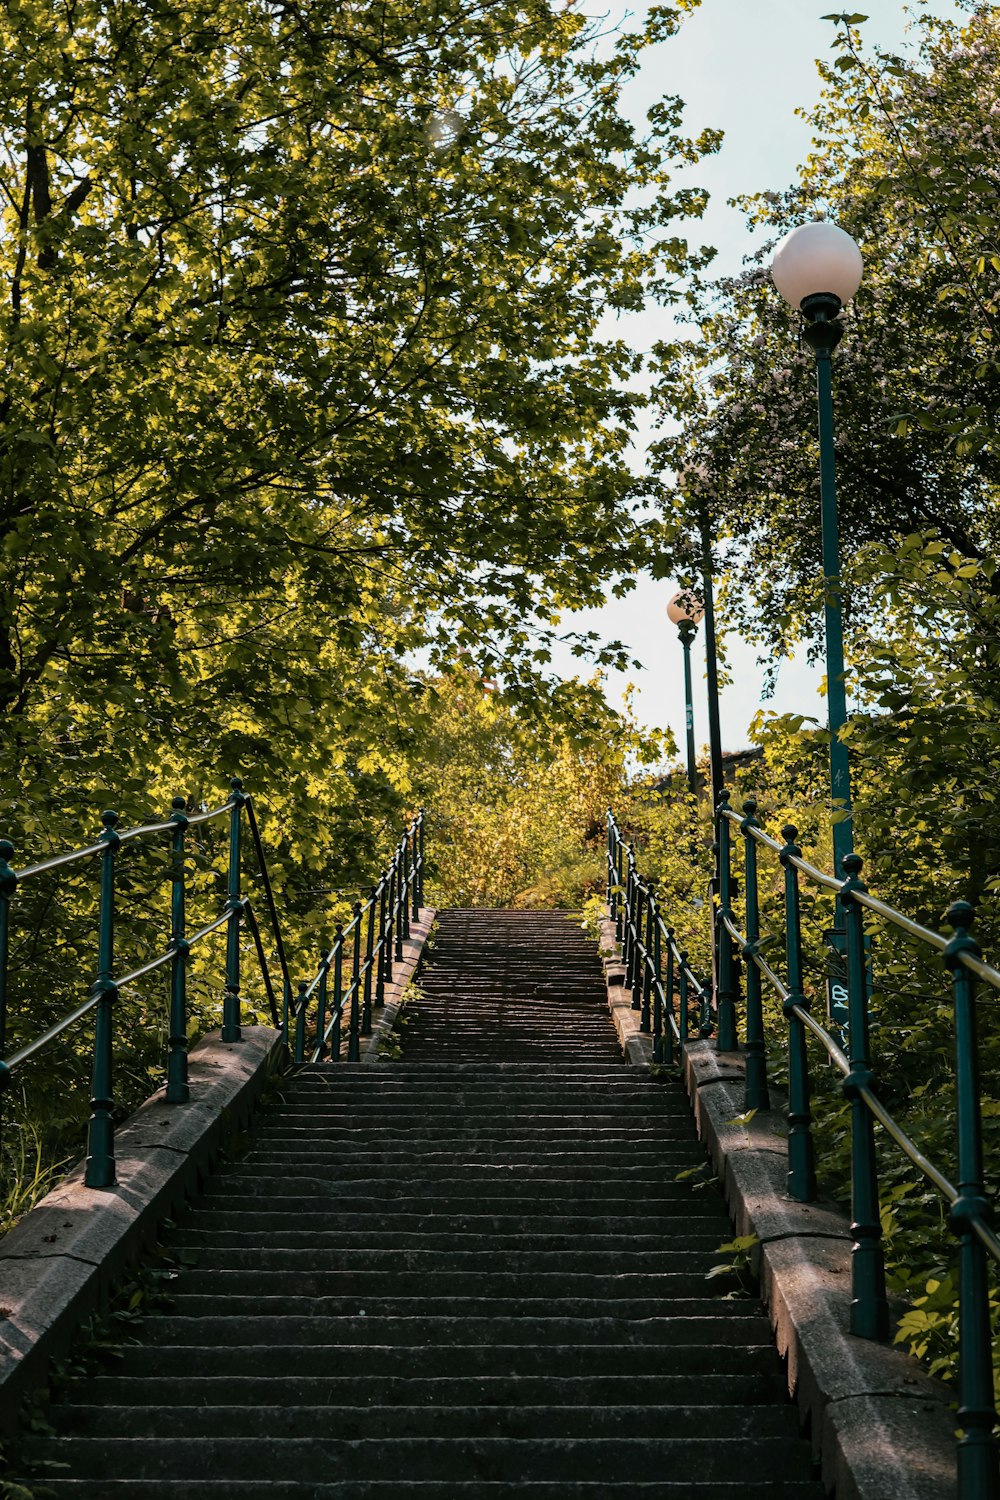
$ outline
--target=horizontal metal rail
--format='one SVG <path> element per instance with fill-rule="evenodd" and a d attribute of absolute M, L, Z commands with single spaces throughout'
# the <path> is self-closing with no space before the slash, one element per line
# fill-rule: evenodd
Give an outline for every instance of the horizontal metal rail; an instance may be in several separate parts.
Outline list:
<path fill-rule="evenodd" d="M 777 997 L 788 1023 L 788 1179 L 791 1196 L 808 1202 L 817 1196 L 805 1038 L 814 1036 L 840 1074 L 851 1111 L 852 1285 L 851 1332 L 862 1337 L 886 1338 L 889 1328 L 873 1128 L 876 1124 L 948 1204 L 949 1222 L 959 1242 L 960 1415 L 959 1486 L 961 1500 L 997 1500 L 1000 1495 L 994 1422 L 990 1303 L 985 1257 L 1000 1262 L 1000 1239 L 992 1228 L 983 1182 L 983 1138 L 979 1095 L 975 980 L 1000 991 L 1000 971 L 984 961 L 969 932 L 974 915 L 967 903 L 955 902 L 947 915 L 955 933 L 951 939 L 923 926 L 871 894 L 860 878 L 862 860 L 850 851 L 843 857 L 844 880 L 828 874 L 803 858 L 792 824 L 784 827 L 782 844 L 759 827 L 754 799 L 744 801 L 742 816 L 729 806 L 725 790 L 717 810 L 718 892 L 712 907 L 716 982 L 717 1045 L 721 1051 L 736 1051 L 742 976 L 736 954 L 745 960 L 744 1054 L 747 1110 L 770 1109 L 763 1010 L 764 985 Z M 918 1146 L 878 1096 L 869 1055 L 869 979 L 866 917 L 870 914 L 941 956 L 954 988 L 958 1187 Z M 618 826 L 608 812 L 608 901 L 634 991 L 641 1004 L 651 967 L 654 993 L 658 992 L 659 933 L 665 932 L 652 883 L 637 876 L 633 845 L 625 851 Z M 812 1015 L 804 983 L 799 884 L 801 878 L 836 896 L 837 951 L 845 954 L 848 1049 Z M 760 849 L 776 855 L 784 874 L 785 977 L 764 955 L 761 932 L 757 860 Z M 743 841 L 742 927 L 734 913 L 738 887 L 732 871 L 731 833 L 735 828 Z"/>
<path fill-rule="evenodd" d="M 759 985 L 764 978 L 780 998 L 789 1026 L 789 1182 L 793 1195 L 808 1200 L 815 1192 L 805 1033 L 816 1035 L 843 1076 L 843 1090 L 851 1110 L 852 1287 L 851 1332 L 869 1338 L 885 1338 L 889 1329 L 874 1133 L 875 1123 L 948 1205 L 949 1224 L 958 1241 L 959 1409 L 958 1475 L 961 1500 L 997 1500 L 1000 1495 L 988 1262 L 1000 1263 L 1000 1240 L 992 1227 L 984 1183 L 984 1149 L 979 1081 L 976 980 L 1000 992 L 1000 970 L 985 961 L 970 933 L 975 914 L 967 902 L 954 902 L 946 917 L 954 933 L 951 939 L 917 922 L 870 893 L 860 877 L 863 860 L 850 850 L 843 855 L 844 880 L 835 878 L 803 859 L 792 824 L 783 828 L 784 845 L 761 830 L 752 798 L 744 802 L 742 818 L 729 804 L 724 792 L 716 813 L 722 894 L 716 919 L 721 955 L 735 944 L 748 963 L 746 982 L 747 1104 L 751 1104 L 751 1068 L 756 1066 L 756 1096 L 766 1098 L 766 1067 Z M 881 1100 L 874 1082 L 869 1040 L 870 980 L 866 919 L 874 915 L 890 929 L 939 955 L 950 978 L 954 1002 L 957 1185 L 925 1154 Z M 836 895 L 835 922 L 830 937 L 833 951 L 844 956 L 847 1051 L 812 1018 L 804 989 L 799 901 L 799 877 Z M 776 853 L 784 871 L 786 984 L 760 953 L 757 852 L 761 847 Z M 734 884 L 730 871 L 730 834 L 735 827 L 743 837 L 745 933 L 733 917 Z M 739 1001 L 738 982 L 732 985 L 731 1001 Z"/>
<path fill-rule="evenodd" d="M 609 914 L 614 923 L 625 966 L 625 985 L 632 993 L 632 1009 L 640 1012 L 640 1033 L 651 1035 L 653 1061 L 670 1065 L 675 1061 L 675 1046 L 687 1042 L 693 1017 L 697 1018 L 699 1034 L 707 1034 L 712 1027 L 711 995 L 690 967 L 687 953 L 679 947 L 674 930 L 664 920 L 654 886 L 637 872 L 633 845 L 625 842 L 611 811 L 607 816 L 608 843 L 606 888 Z"/>
<path fill-rule="evenodd" d="M 862 889 L 854 893 L 853 898 L 858 904 L 890 923 L 898 929 L 944 954 L 948 949 L 949 939 L 917 922 Z M 976 954 L 963 950 L 958 956 L 961 964 L 994 988 L 1000 991 L 1000 971 L 987 964 Z M 843 883 L 800 857 L 795 855 L 789 862 L 812 882 L 835 893 L 840 893 Z M 754 841 L 781 855 L 783 846 L 757 826 L 746 831 Z M 725 807 L 721 815 L 738 828 L 742 828 L 743 820 L 735 810 Z"/>
<path fill-rule="evenodd" d="M 85 1182 L 94 1188 L 115 1184 L 113 1091 L 115 1004 L 121 991 L 162 970 L 169 969 L 169 1029 L 166 1099 L 181 1104 L 189 1098 L 187 1067 L 187 970 L 192 949 L 215 932 L 227 930 L 221 1037 L 224 1042 L 239 1042 L 241 1034 L 241 928 L 249 929 L 272 1020 L 288 1047 L 294 1022 L 296 1060 L 302 1061 L 308 1004 L 324 989 L 331 963 L 339 973 L 346 938 L 351 941 L 353 961 L 349 986 L 338 993 L 336 1025 L 346 997 L 351 1013 L 350 1058 L 357 1055 L 358 1037 L 371 1031 L 373 1004 L 380 1005 L 396 958 L 401 958 L 411 919 L 419 919 L 424 884 L 424 814 L 420 811 L 402 836 L 392 860 L 364 906 L 355 902 L 353 921 L 338 936 L 311 984 L 300 983 L 298 1004 L 293 1003 L 286 948 L 267 861 L 252 802 L 238 779 L 232 780 L 229 800 L 217 807 L 190 814 L 184 797 L 174 797 L 169 818 L 119 832 L 116 812 L 102 813 L 103 832 L 93 844 L 15 870 L 10 863 L 15 847 L 7 840 L 0 840 L 0 1101 L 16 1072 L 89 1015 L 95 1014 L 92 1071 L 92 1103 Z M 100 872 L 96 975 L 88 997 L 38 1036 L 5 1058 L 11 917 L 18 890 L 31 879 L 96 858 Z M 114 956 L 116 864 L 122 846 L 138 840 L 164 838 L 169 847 L 170 937 L 164 951 L 117 976 Z M 220 914 L 192 931 L 187 931 L 185 844 L 191 828 L 226 815 L 228 822 L 227 898 Z M 249 829 L 284 990 L 280 1010 L 256 911 L 241 887 L 244 819 Z M 316 1057 L 322 1056 L 331 1032 L 324 1019 L 317 1029 Z M 368 918 L 367 946 L 363 962 L 360 953 L 363 918 Z"/>

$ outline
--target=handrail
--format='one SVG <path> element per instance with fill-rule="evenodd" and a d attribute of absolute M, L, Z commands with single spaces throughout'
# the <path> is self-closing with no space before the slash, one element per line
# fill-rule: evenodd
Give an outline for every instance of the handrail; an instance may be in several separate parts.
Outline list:
<path fill-rule="evenodd" d="M 741 815 L 729 806 L 729 792 L 723 791 L 717 811 L 720 892 L 712 912 L 718 967 L 716 1004 L 719 1051 L 737 1049 L 736 1018 L 741 996 L 736 951 L 747 961 L 744 1012 L 747 1109 L 769 1109 L 761 981 L 777 995 L 788 1023 L 789 1129 L 789 1193 L 801 1201 L 812 1201 L 817 1194 L 805 1038 L 812 1033 L 843 1076 L 843 1091 L 851 1106 L 852 1281 L 851 1332 L 864 1338 L 886 1338 L 889 1328 L 873 1130 L 876 1122 L 948 1203 L 950 1226 L 958 1239 L 960 1371 L 958 1470 L 960 1500 L 998 1496 L 989 1292 L 985 1256 L 1000 1262 L 1000 1240 L 992 1227 L 983 1182 L 983 1137 L 979 1096 L 975 980 L 1000 991 L 1000 971 L 984 961 L 970 931 L 975 914 L 967 903 L 955 902 L 946 916 L 955 933 L 950 939 L 918 923 L 871 894 L 860 879 L 862 860 L 851 852 L 844 857 L 845 880 L 830 875 L 803 859 L 793 824 L 783 827 L 784 845 L 763 831 L 756 819 L 757 803 L 748 797 Z M 869 1052 L 869 984 L 865 926 L 866 911 L 941 954 L 954 989 L 957 1117 L 957 1185 L 919 1149 L 877 1095 Z M 846 967 L 848 1051 L 812 1015 L 804 985 L 799 893 L 800 878 L 835 894 Z M 775 853 L 784 872 L 785 979 L 763 956 L 759 925 L 757 848 Z M 627 877 L 613 893 L 610 872 L 619 868 L 620 833 L 610 811 L 608 815 L 609 904 L 624 942 L 638 946 L 643 902 L 651 902 L 652 885 L 633 876 L 634 852 L 629 845 Z M 743 926 L 735 918 L 736 885 L 731 870 L 731 832 L 735 827 L 742 836 L 744 849 Z"/>
<path fill-rule="evenodd" d="M 916 922 L 862 889 L 854 892 L 854 901 L 908 934 L 945 953 L 950 941 L 942 935 Z M 971 951 L 961 950 L 958 957 L 962 965 L 1000 991 L 1000 971 L 985 963 Z M 843 883 L 799 857 L 793 857 L 790 862 L 811 880 L 834 892 L 840 892 Z M 754 840 L 781 855 L 782 845 L 759 828 L 751 828 L 747 831 Z M 722 815 L 732 824 L 742 828 L 742 821 L 734 809 L 722 808 Z"/>
<path fill-rule="evenodd" d="M 607 814 L 607 901 L 626 968 L 625 985 L 632 990 L 632 1009 L 640 1011 L 640 1032 L 652 1036 L 654 1062 L 673 1066 L 675 1042 L 682 1045 L 688 1040 L 693 1009 L 697 1010 L 700 1035 L 709 1035 L 712 1028 L 711 995 L 689 965 L 687 952 L 679 948 L 673 928 L 664 921 L 653 883 L 642 879 L 637 872 L 633 845 L 626 844 L 610 809 Z M 674 1005 L 675 992 L 678 1000 L 676 1016 Z M 690 1005 L 693 994 L 697 1006 Z"/>
<path fill-rule="evenodd" d="M 393 963 L 404 958 L 403 942 L 409 937 L 411 920 L 417 921 L 423 905 L 425 814 L 420 809 L 402 835 L 391 858 L 364 903 L 355 901 L 348 925 L 336 924 L 336 935 L 310 982 L 301 981 L 294 1008 L 295 1028 L 295 1062 L 304 1063 L 308 1006 L 315 996 L 317 1007 L 311 1063 L 342 1060 L 342 1020 L 346 1010 L 348 1021 L 346 1061 L 360 1061 L 360 1038 L 372 1034 L 372 1007 L 384 1003 L 385 986 L 392 982 Z M 343 967 L 347 942 L 350 942 L 351 970 L 345 987 Z M 327 989 L 331 969 L 334 977 L 332 1002 Z"/>
<path fill-rule="evenodd" d="M 16 1071 L 87 1016 L 96 1011 L 92 1065 L 92 1112 L 89 1124 L 85 1184 L 96 1189 L 115 1184 L 113 1075 L 115 1002 L 125 987 L 169 966 L 169 1032 L 165 1099 L 174 1105 L 190 1098 L 187 1067 L 187 969 L 192 948 L 220 928 L 227 928 L 221 1040 L 236 1043 L 241 1039 L 240 936 L 244 922 L 252 938 L 272 1020 L 288 1049 L 291 1022 L 295 1025 L 295 1061 L 303 1061 L 308 1004 L 319 988 L 325 996 L 325 976 L 336 953 L 338 966 L 346 937 L 353 937 L 353 973 L 346 997 L 341 993 L 334 1021 L 318 1023 L 314 1061 L 323 1056 L 346 999 L 352 1015 L 348 1059 L 359 1057 L 359 1037 L 372 1031 L 372 1006 L 383 1004 L 385 983 L 391 982 L 393 958 L 401 959 L 411 920 L 418 921 L 423 900 L 425 827 L 423 810 L 411 821 L 364 908 L 357 902 L 346 935 L 338 924 L 338 938 L 311 984 L 300 982 L 298 1004 L 292 1005 L 289 965 L 272 883 L 251 797 L 234 777 L 229 798 L 219 807 L 189 814 L 185 797 L 174 797 L 169 818 L 118 832 L 116 812 L 102 813 L 103 832 L 95 843 L 15 870 L 10 863 L 15 846 L 0 838 L 0 1102 Z M 18 889 L 28 880 L 92 857 L 100 860 L 97 973 L 88 998 L 5 1059 L 11 911 Z M 165 950 L 120 976 L 114 970 L 116 859 L 124 843 L 169 835 L 170 937 Z M 220 913 L 192 932 L 186 928 L 185 839 L 189 828 L 226 814 L 229 818 L 229 853 L 226 901 Z M 249 826 L 285 994 L 280 1014 L 257 915 L 248 896 L 241 892 L 243 813 Z M 360 956 L 361 916 L 369 916 L 365 957 Z M 339 1060 L 340 1044 L 330 1057 Z M 393 893 L 387 901 L 387 880 Z"/>

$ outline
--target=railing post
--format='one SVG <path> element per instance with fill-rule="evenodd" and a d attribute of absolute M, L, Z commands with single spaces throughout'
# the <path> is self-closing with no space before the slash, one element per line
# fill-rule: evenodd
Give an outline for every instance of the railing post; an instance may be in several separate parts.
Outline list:
<path fill-rule="evenodd" d="M 689 995 L 688 972 L 688 952 L 682 949 L 679 953 L 679 1028 L 682 1048 L 687 1043 L 689 1026 Z"/>
<path fill-rule="evenodd" d="M 623 851 L 620 834 L 616 827 L 615 835 L 614 852 L 615 865 L 614 872 L 615 881 L 618 889 L 616 923 L 616 941 L 620 947 L 624 941 L 624 902 L 623 897 L 625 886 L 625 878 Z"/>
<path fill-rule="evenodd" d="M 710 986 L 703 986 L 699 1018 L 699 1038 L 706 1039 L 711 1038 L 714 1028 L 711 1013 L 711 993 Z"/>
<path fill-rule="evenodd" d="M 386 983 L 391 983 L 393 979 L 395 924 L 394 914 L 395 910 L 396 864 L 394 856 L 389 865 L 386 899 L 386 922 L 384 938 L 384 977 Z"/>
<path fill-rule="evenodd" d="M 414 923 L 419 922 L 421 906 L 420 889 L 420 862 L 418 824 L 419 815 L 413 822 L 411 835 L 412 839 L 412 907 L 411 916 Z"/>
<path fill-rule="evenodd" d="M 335 1063 L 341 1060 L 342 1033 L 341 1026 L 342 1019 L 338 1004 L 335 996 L 332 1014 L 332 1025 L 329 1045 L 330 1049 L 330 1061 Z M 326 1011 L 328 1000 L 329 964 L 321 972 L 320 982 L 321 1002 Z M 330 950 L 328 946 L 327 957 Z"/>
<path fill-rule="evenodd" d="M 956 1420 L 963 1434 L 958 1443 L 959 1493 L 963 1500 L 995 1500 L 1000 1492 L 997 1461 L 998 1451 L 993 1431 L 996 1421 L 991 1346 L 991 1313 L 986 1249 L 974 1231 L 975 1221 L 988 1222 L 989 1212 L 983 1185 L 983 1154 L 975 979 L 961 961 L 962 952 L 980 957 L 980 947 L 968 933 L 975 916 L 968 902 L 955 902 L 946 915 L 955 932 L 945 951 L 944 963 L 952 975 L 954 996 L 957 1118 L 958 1196 L 949 1213 L 949 1226 L 959 1241 L 959 1407 Z"/>
<path fill-rule="evenodd" d="M 723 919 L 733 920 L 730 825 L 728 819 L 729 791 L 724 789 L 721 794 L 717 814 L 717 839 L 719 850 L 720 903 L 716 915 L 718 954 L 717 1051 L 734 1052 L 738 1050 L 736 1015 L 737 983 L 732 939 Z"/>
<path fill-rule="evenodd" d="M 853 898 L 853 892 L 867 890 L 858 877 L 863 864 L 858 854 L 848 853 L 843 860 L 847 877 L 839 895 L 847 920 L 847 966 L 848 970 L 850 1071 L 843 1081 L 843 1091 L 851 1104 L 852 1130 L 852 1283 L 853 1299 L 850 1311 L 850 1331 L 857 1336 L 877 1340 L 887 1339 L 889 1323 L 883 1260 L 873 1117 L 861 1093 L 872 1086 L 869 1052 L 868 1001 L 863 909 Z"/>
<path fill-rule="evenodd" d="M 631 925 L 632 931 L 630 982 L 632 993 L 631 1010 L 641 1010 L 642 981 L 643 971 L 643 928 L 646 888 L 636 875 L 633 884 L 633 908 Z"/>
<path fill-rule="evenodd" d="M 348 1062 L 360 1062 L 360 1009 L 357 987 L 352 984 L 350 996 L 348 1035 Z M 337 924 L 335 971 L 335 1003 L 342 1003 L 343 983 L 343 925 Z"/>
<path fill-rule="evenodd" d="M 320 958 L 318 971 L 317 994 L 316 1051 L 317 1060 L 322 1061 L 326 1048 L 325 1036 L 327 1020 L 327 1006 L 328 988 L 327 981 L 328 969 L 327 956 L 329 951 L 328 946 L 324 945 Z"/>
<path fill-rule="evenodd" d="M 295 1029 L 294 1062 L 299 1065 L 305 1062 L 306 993 L 309 983 L 305 980 L 299 980 L 297 997 L 295 1009 Z"/>
<path fill-rule="evenodd" d="M 761 1112 L 770 1110 L 764 1029 L 761 975 L 755 961 L 760 937 L 757 849 L 751 830 L 760 826 L 756 819 L 757 803 L 752 797 L 742 803 L 745 816 L 740 825 L 744 840 L 745 868 L 745 944 L 742 952 L 747 961 L 746 996 L 745 1109 Z"/>
<path fill-rule="evenodd" d="M 634 847 L 630 842 L 626 849 L 624 883 L 624 908 L 622 914 L 622 935 L 621 942 L 622 958 L 626 971 L 626 988 L 631 984 L 631 960 L 633 944 L 633 925 L 636 876 L 634 853 Z"/>
<path fill-rule="evenodd" d="M 652 963 L 653 935 L 655 924 L 655 887 L 653 881 L 647 881 L 647 896 L 645 906 L 645 932 L 642 955 L 640 1032 L 648 1035 L 651 1031 L 651 1021 L 650 1006 L 653 983 Z"/>
<path fill-rule="evenodd" d="M 606 899 L 608 908 L 609 920 L 615 923 L 617 929 L 618 895 L 615 877 L 614 822 L 612 810 L 608 809 L 606 813 Z"/>
<path fill-rule="evenodd" d="M 186 984 L 189 947 L 186 937 L 185 839 L 189 821 L 186 811 L 187 803 L 183 795 L 172 798 L 170 821 L 174 826 L 171 842 L 171 947 L 170 1000 L 166 1101 L 173 1103 L 184 1103 L 191 1097 L 188 1081 Z"/>
<path fill-rule="evenodd" d="M 410 883 L 412 879 L 412 870 L 410 862 L 410 854 L 409 831 L 405 831 L 400 846 L 401 872 L 400 909 L 400 940 L 409 938 L 410 916 Z"/>
<path fill-rule="evenodd" d="M 239 777 L 231 780 L 232 796 L 231 801 L 228 894 L 227 909 L 230 913 L 227 931 L 226 974 L 221 1037 L 222 1042 L 237 1042 L 241 1039 L 240 1016 L 240 926 L 244 908 L 240 896 L 241 816 L 246 799 Z"/>
<path fill-rule="evenodd" d="M 374 950 L 377 897 L 377 887 L 371 887 L 367 906 L 368 916 L 365 947 L 363 1005 L 363 1024 L 367 1015 L 367 1023 L 370 1031 L 372 1010 Z"/>
<path fill-rule="evenodd" d="M 667 927 L 667 940 L 666 973 L 664 985 L 664 1041 L 662 1062 L 667 1065 L 672 1066 L 674 1062 L 674 1043 L 672 1023 L 674 1014 L 674 928 Z"/>
<path fill-rule="evenodd" d="M 664 1021 L 662 987 L 661 919 L 654 898 L 653 907 L 653 1039 L 653 1062 L 660 1064 L 664 1061 L 663 1028 Z"/>
<path fill-rule="evenodd" d="M 283 978 L 282 995 L 281 1032 L 282 1043 L 287 1051 L 289 1045 L 291 1011 L 292 1003 L 290 980 L 286 974 Z"/>
<path fill-rule="evenodd" d="M 811 1131 L 811 1112 L 805 1025 L 795 1013 L 795 1007 L 809 1011 L 810 1004 L 803 987 L 802 951 L 798 872 L 791 863 L 792 858 L 801 857 L 801 851 L 795 842 L 798 830 L 791 824 L 782 827 L 782 835 L 786 842 L 779 857 L 784 870 L 786 943 L 786 962 L 788 981 L 788 994 L 783 1006 L 788 1022 L 789 1092 L 788 1133 L 788 1195 L 800 1202 L 813 1202 L 817 1195 L 814 1144 Z"/>
<path fill-rule="evenodd" d="M 406 894 L 403 876 L 403 861 L 398 847 L 393 863 L 395 878 L 393 906 L 394 962 L 403 962 L 403 939 L 404 935 L 403 924 L 400 918 L 401 908 L 405 917 L 406 901 Z"/>
<path fill-rule="evenodd" d="M 92 1082 L 91 1115 L 88 1128 L 88 1151 L 85 1174 L 85 1185 L 92 1188 L 112 1187 L 116 1182 L 112 1087 L 113 1065 L 113 1012 L 119 991 L 113 977 L 114 947 L 115 856 L 121 841 L 115 830 L 119 814 L 110 810 L 102 813 L 103 832 L 98 840 L 102 844 L 98 960 L 98 972 L 93 991 L 97 997 Z"/>
<path fill-rule="evenodd" d="M 379 932 L 377 949 L 378 953 L 376 1004 L 380 1006 L 384 1005 L 386 983 L 391 981 L 392 974 L 391 955 L 391 946 L 389 942 L 388 911 L 389 887 L 384 873 L 379 884 Z"/>
<path fill-rule="evenodd" d="M 372 1021 L 370 1004 L 366 1000 L 362 1003 L 361 953 L 362 939 L 362 909 L 360 901 L 355 901 L 352 910 L 353 914 L 352 969 L 352 1003 L 357 1003 L 360 1008 L 360 1034 L 366 1036 L 372 1034 Z"/>
<path fill-rule="evenodd" d="M 10 903 L 17 886 L 17 875 L 9 863 L 15 852 L 14 844 L 6 839 L 0 839 L 0 1139 L 2 1139 L 3 1113 L 3 1094 L 11 1080 L 11 1072 L 4 1059 L 6 1048 L 7 991 L 9 955 L 9 925 Z"/>
<path fill-rule="evenodd" d="M 421 808 L 419 814 L 419 903 L 421 910 L 424 906 L 425 883 L 425 810 Z"/>

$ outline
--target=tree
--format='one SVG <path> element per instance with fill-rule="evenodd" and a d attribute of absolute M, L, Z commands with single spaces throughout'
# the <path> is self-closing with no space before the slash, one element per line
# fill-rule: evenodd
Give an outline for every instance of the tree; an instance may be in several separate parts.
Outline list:
<path fill-rule="evenodd" d="M 560 607 L 597 600 L 606 574 L 628 567 L 653 532 L 632 519 L 636 483 L 622 461 L 637 398 L 624 388 L 637 360 L 624 342 L 595 338 L 603 312 L 638 306 L 650 285 L 673 298 L 690 261 L 682 240 L 650 231 L 700 204 L 697 192 L 670 193 L 667 167 L 712 147 L 678 136 L 679 101 L 657 108 L 650 140 L 638 140 L 616 106 L 643 44 L 673 30 L 677 12 L 655 9 L 645 34 L 624 34 L 597 52 L 595 33 L 571 8 L 462 0 L 427 5 L 101 2 L 9 7 L 0 22 L 4 321 L 0 451 L 0 527 L 6 584 L 0 605 L 0 708 L 23 724 L 56 693 L 81 701 L 109 690 L 171 704 L 180 723 L 193 693 L 225 695 L 247 662 L 280 654 L 292 699 L 320 642 L 333 637 L 351 656 L 473 645 L 489 666 L 506 661 L 509 688 L 533 671 L 531 621 L 550 628 Z M 270 681 L 257 706 L 275 701 Z"/>
<path fill-rule="evenodd" d="M 863 51 L 858 24 L 838 20 L 836 60 L 820 67 L 827 89 L 812 119 L 816 139 L 798 184 L 784 193 L 768 192 L 744 199 L 751 221 L 782 233 L 817 212 L 827 213 L 860 240 L 866 259 L 864 284 L 844 318 L 848 329 L 835 358 L 839 503 L 849 616 L 866 632 L 875 614 L 869 576 L 854 573 L 852 560 L 868 542 L 890 551 L 902 536 L 931 531 L 964 559 L 987 558 L 997 545 L 995 416 L 1000 397 L 993 333 L 995 319 L 995 216 L 988 209 L 997 188 L 993 128 L 1000 106 L 996 62 L 1000 52 L 1000 21 L 994 6 L 976 5 L 964 28 L 922 16 L 917 59 Z M 802 639 L 816 643 L 822 584 L 812 353 L 795 345 L 795 316 L 783 307 L 767 275 L 771 246 L 761 249 L 742 276 L 721 282 L 701 304 L 699 335 L 684 350 L 664 348 L 663 399 L 673 407 L 686 398 L 698 412 L 681 434 L 662 442 L 660 459 L 682 467 L 696 453 L 714 502 L 714 532 L 728 544 L 729 581 L 722 600 L 739 629 L 777 655 Z"/>

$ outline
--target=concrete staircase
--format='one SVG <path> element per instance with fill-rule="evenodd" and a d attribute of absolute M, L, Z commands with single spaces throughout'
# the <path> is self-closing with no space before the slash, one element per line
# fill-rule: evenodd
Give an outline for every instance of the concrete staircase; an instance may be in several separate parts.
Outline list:
<path fill-rule="evenodd" d="M 704 1278 L 731 1229 L 718 1196 L 676 1176 L 703 1160 L 680 1085 L 625 1066 L 608 1015 L 596 949 L 569 918 L 554 913 L 444 912 L 398 1063 L 310 1067 L 289 1080 L 257 1126 L 246 1154 L 219 1170 L 168 1241 L 179 1262 L 171 1306 L 146 1316 L 116 1369 L 77 1385 L 51 1412 L 56 1433 L 38 1446 L 50 1466 L 30 1478 L 56 1500 L 202 1500 L 560 1500 L 700 1496 L 739 1500 L 821 1500 L 765 1319 L 754 1300 L 723 1300 L 726 1283 Z"/>

